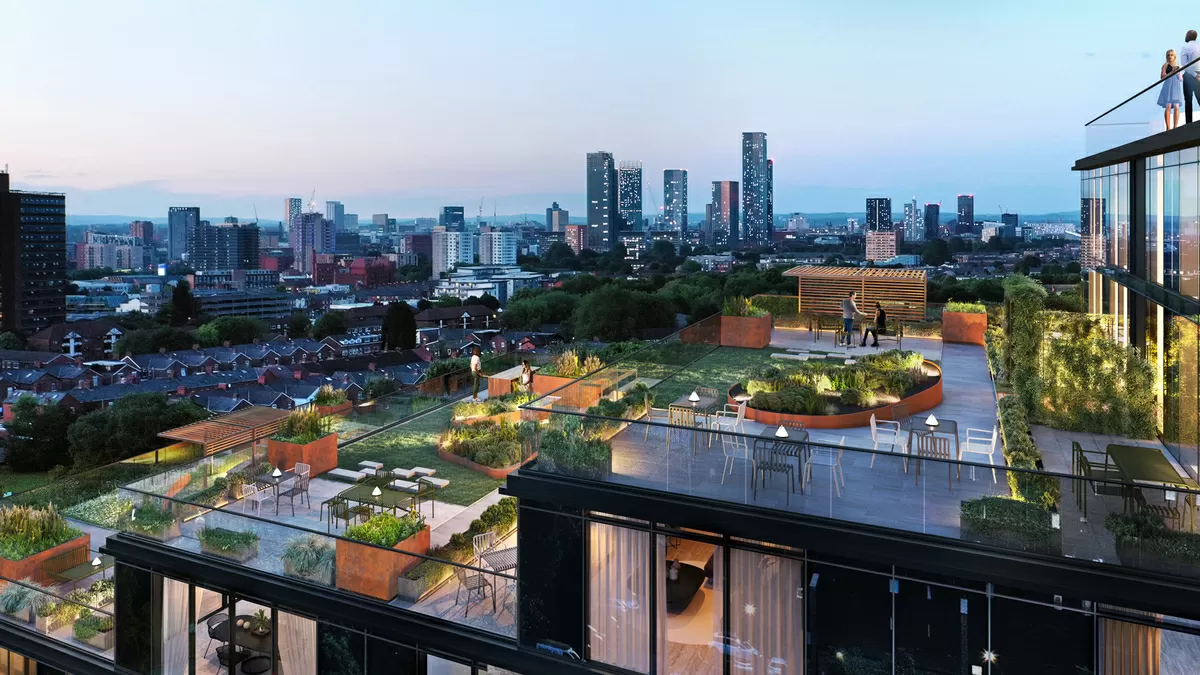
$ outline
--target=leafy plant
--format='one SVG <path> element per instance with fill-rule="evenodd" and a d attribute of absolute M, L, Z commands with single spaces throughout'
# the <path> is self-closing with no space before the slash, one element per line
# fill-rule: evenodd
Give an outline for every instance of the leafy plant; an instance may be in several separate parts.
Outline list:
<path fill-rule="evenodd" d="M 314 400 L 315 404 L 323 406 L 337 406 L 348 401 L 346 390 L 335 389 L 331 384 L 324 384 L 318 390 Z"/>
<path fill-rule="evenodd" d="M 400 383 L 394 379 L 383 377 L 375 377 L 368 380 L 364 386 L 364 395 L 367 400 L 371 400 L 392 394 L 400 389 Z"/>
<path fill-rule="evenodd" d="M 480 416 L 489 416 L 518 411 L 520 406 L 535 400 L 538 396 L 530 392 L 517 392 L 476 402 L 465 400 L 454 405 L 453 414 L 455 418 L 466 418 Z"/>
<path fill-rule="evenodd" d="M 984 535 L 1014 537 L 1022 542 L 1029 548 L 1038 548 L 1045 547 L 1054 534 L 1049 510 L 1041 504 L 1004 497 L 989 496 L 961 502 L 961 521 L 963 528 Z"/>
<path fill-rule="evenodd" d="M 790 414 L 821 415 L 826 413 L 829 402 L 822 394 L 811 388 L 800 386 L 794 386 L 775 393 L 760 393 L 754 396 L 750 403 L 750 407 L 760 410 Z"/>
<path fill-rule="evenodd" d="M 734 296 L 724 300 L 722 312 L 723 316 L 740 317 L 760 317 L 765 316 L 769 313 L 761 307 L 755 305 L 753 301 L 742 296 Z"/>
<path fill-rule="evenodd" d="M 89 615 L 79 618 L 75 623 L 73 627 L 73 635 L 75 639 L 85 642 L 96 637 L 98 634 L 111 631 L 114 627 L 114 621 L 112 616 L 99 616 L 89 613 Z"/>
<path fill-rule="evenodd" d="M 133 500 L 122 498 L 114 491 L 64 509 L 64 515 L 79 520 L 110 529 L 116 529 L 121 521 L 133 508 Z"/>
<path fill-rule="evenodd" d="M 251 616 L 250 621 L 252 630 L 260 632 L 264 632 L 270 628 L 271 622 L 270 618 L 263 609 L 260 609 Z"/>
<path fill-rule="evenodd" d="M 49 602 L 50 596 L 42 590 L 40 585 L 30 579 L 26 578 L 19 583 L 9 582 L 0 592 L 0 611 L 10 615 L 16 615 L 28 610 L 36 612 Z"/>
<path fill-rule="evenodd" d="M 430 549 L 428 555 L 433 558 L 467 564 L 474 556 L 473 541 L 474 536 L 488 532 L 493 532 L 499 536 L 508 533 L 517 523 L 517 500 L 512 497 L 503 497 L 499 502 L 486 508 L 477 519 L 473 520 L 466 531 L 453 534 L 446 545 Z M 425 560 L 407 572 L 404 577 L 411 580 L 425 580 L 425 589 L 434 586 L 450 576 L 453 572 L 453 566 L 434 560 Z"/>
<path fill-rule="evenodd" d="M 230 530 L 225 528 L 204 526 L 197 533 L 197 538 L 205 548 L 227 552 L 244 552 L 257 545 L 261 537 L 257 532 Z"/>
<path fill-rule="evenodd" d="M 418 533 L 425 525 L 423 517 L 408 514 L 399 517 L 389 513 L 378 513 L 366 522 L 360 525 L 352 525 L 346 528 L 345 533 L 346 538 L 388 548 Z"/>
<path fill-rule="evenodd" d="M 446 375 L 462 372 L 469 370 L 469 358 L 452 358 L 450 359 L 440 359 L 433 361 L 425 372 L 424 376 L 424 380 L 428 381 Z"/>
<path fill-rule="evenodd" d="M 875 393 L 868 389 L 848 389 L 841 392 L 841 401 L 843 405 L 864 408 L 871 408 L 878 404 L 877 398 Z"/>
<path fill-rule="evenodd" d="M 292 538 L 288 543 L 282 557 L 284 561 L 289 563 L 295 575 L 305 578 L 327 578 L 334 568 L 336 557 L 336 547 L 324 538 L 314 534 L 310 534 Z"/>
<path fill-rule="evenodd" d="M 1129 513 L 1114 513 L 1106 516 L 1105 525 L 1119 543 L 1125 543 L 1138 546 L 1141 552 L 1155 554 L 1171 561 L 1193 564 L 1200 562 L 1200 535 L 1188 532 L 1181 532 L 1168 529 L 1162 518 L 1149 512 Z"/>
<path fill-rule="evenodd" d="M 607 441 L 588 437 L 581 433 L 572 433 L 563 429 L 552 429 L 544 432 L 539 449 L 539 464 L 543 462 L 553 470 L 558 470 L 568 473 L 597 477 L 607 473 L 611 465 L 611 447 Z M 576 424 L 580 423 L 578 418 L 573 418 Z"/>
<path fill-rule="evenodd" d="M 307 444 L 330 435 L 332 428 L 332 419 L 322 415 L 314 409 L 305 411 L 297 409 L 292 411 L 281 423 L 273 439 L 278 441 L 299 444 Z"/>
<path fill-rule="evenodd" d="M 968 302 L 950 301 L 945 304 L 943 312 L 982 314 L 986 314 L 987 310 L 983 304 L 975 302 Z"/>
<path fill-rule="evenodd" d="M 129 530 L 154 535 L 161 535 L 175 523 L 177 519 L 169 502 L 163 507 L 152 501 L 148 501 L 130 511 L 130 518 L 127 524 Z"/>
<path fill-rule="evenodd" d="M 82 532 L 68 523 L 52 504 L 43 508 L 20 506 L 12 506 L 0 507 L 0 557 L 12 560 L 20 560 L 81 536 Z"/>

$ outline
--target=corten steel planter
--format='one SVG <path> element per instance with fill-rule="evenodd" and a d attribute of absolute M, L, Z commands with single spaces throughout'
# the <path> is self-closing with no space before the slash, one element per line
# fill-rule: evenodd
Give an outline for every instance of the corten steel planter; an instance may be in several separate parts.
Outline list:
<path fill-rule="evenodd" d="M 398 594 L 398 578 L 424 559 L 413 555 L 402 555 L 396 551 L 421 555 L 427 554 L 430 546 L 430 526 L 425 526 L 422 530 L 395 545 L 391 550 L 340 538 L 336 541 L 336 586 L 341 589 L 390 602 Z"/>
<path fill-rule="evenodd" d="M 721 316 L 720 341 L 720 346 L 762 349 L 768 347 L 771 339 L 772 323 L 771 314 L 760 317 Z"/>
<path fill-rule="evenodd" d="M 944 342 L 966 344 L 985 345 L 985 335 L 987 327 L 987 313 L 981 313 L 943 312 L 942 319 L 942 337 Z"/>
<path fill-rule="evenodd" d="M 337 467 L 338 459 L 338 437 L 336 433 L 331 434 L 306 444 L 300 444 L 268 439 L 268 461 L 273 465 L 289 471 L 299 461 L 310 465 L 310 479 Z"/>

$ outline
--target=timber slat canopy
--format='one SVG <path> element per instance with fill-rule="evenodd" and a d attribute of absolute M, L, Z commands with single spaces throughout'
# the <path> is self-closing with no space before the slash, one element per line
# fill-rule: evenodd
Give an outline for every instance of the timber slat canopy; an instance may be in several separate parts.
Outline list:
<path fill-rule="evenodd" d="M 253 406 L 239 411 L 162 432 L 158 436 L 172 440 L 193 443 L 204 447 L 205 454 L 209 454 L 247 443 L 251 443 L 275 434 L 284 418 L 289 415 L 289 411 L 259 406 Z"/>
<path fill-rule="evenodd" d="M 800 314 L 841 316 L 841 303 L 851 290 L 859 292 L 856 301 L 860 311 L 870 316 L 876 301 L 880 302 L 890 318 L 902 321 L 925 321 L 927 291 L 925 271 L 904 269 L 815 266 L 797 266 L 785 272 L 784 276 L 798 278 L 798 301 Z"/>

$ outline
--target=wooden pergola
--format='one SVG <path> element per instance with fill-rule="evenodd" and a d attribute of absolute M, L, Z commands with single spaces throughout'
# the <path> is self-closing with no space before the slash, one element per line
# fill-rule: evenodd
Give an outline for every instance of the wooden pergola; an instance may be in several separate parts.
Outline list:
<path fill-rule="evenodd" d="M 796 267 L 784 272 L 784 276 L 798 278 L 798 301 L 800 314 L 841 316 L 841 303 L 851 291 L 858 291 L 856 302 L 861 312 L 869 315 L 876 301 L 880 302 L 889 317 L 902 321 L 924 321 L 926 314 L 927 285 L 925 272 L 917 270 L 881 268 L 834 267 L 806 265 Z"/>
<path fill-rule="evenodd" d="M 284 418 L 289 415 L 289 411 L 257 406 L 253 406 L 235 412 L 162 432 L 158 436 L 175 441 L 192 443 L 203 447 L 205 455 L 211 454 L 244 444 L 256 442 L 275 434 Z"/>

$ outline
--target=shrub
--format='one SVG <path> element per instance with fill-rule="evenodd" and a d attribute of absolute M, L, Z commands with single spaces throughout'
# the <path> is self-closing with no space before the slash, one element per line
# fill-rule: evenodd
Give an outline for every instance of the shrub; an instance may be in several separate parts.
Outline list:
<path fill-rule="evenodd" d="M 594 438 L 589 438 L 581 433 L 571 433 L 568 426 L 564 424 L 564 429 L 555 429 L 544 432 L 539 448 L 539 463 L 544 461 L 554 470 L 590 476 L 599 476 L 607 473 L 611 465 L 611 448 L 608 442 Z M 581 424 L 579 418 L 573 418 L 572 423 L 577 427 Z"/>
<path fill-rule="evenodd" d="M 127 529 L 137 532 L 154 535 L 161 535 L 175 523 L 177 519 L 169 503 L 164 507 L 152 502 L 145 502 L 131 511 L 129 520 L 127 524 Z"/>
<path fill-rule="evenodd" d="M 101 616 L 93 615 L 89 613 L 86 617 L 85 615 L 75 622 L 73 629 L 73 636 L 80 641 L 86 641 L 95 637 L 100 633 L 112 631 L 114 627 L 114 619 L 110 616 Z"/>
<path fill-rule="evenodd" d="M 70 525 L 53 505 L 42 508 L 19 506 L 0 507 L 0 557 L 12 560 L 20 560 L 83 535 L 80 530 Z"/>
<path fill-rule="evenodd" d="M 875 393 L 868 389 L 846 389 L 841 392 L 841 402 L 847 406 L 853 406 L 863 408 L 870 408 L 877 405 L 877 398 Z"/>
<path fill-rule="evenodd" d="M 946 303 L 943 312 L 982 314 L 986 314 L 986 308 L 983 304 L 975 302 L 966 302 L 950 301 Z"/>
<path fill-rule="evenodd" d="M 443 435 L 441 446 L 443 450 L 490 468 L 504 468 L 520 462 L 522 442 L 534 431 L 532 422 L 513 425 L 503 422 L 499 424 L 489 421 L 453 426 Z"/>
<path fill-rule="evenodd" d="M 508 412 L 515 412 L 522 406 L 534 400 L 539 397 L 531 392 L 517 392 L 476 402 L 464 400 L 454 405 L 452 414 L 456 418 L 463 418 L 498 415 Z"/>
<path fill-rule="evenodd" d="M 131 499 L 122 498 L 114 491 L 64 509 L 64 515 L 79 520 L 110 529 L 116 529 L 120 523 L 133 509 L 133 503 Z"/>
<path fill-rule="evenodd" d="M 368 400 L 376 399 L 394 393 L 400 389 L 400 383 L 393 379 L 385 377 L 373 377 L 364 386 L 364 397 Z"/>
<path fill-rule="evenodd" d="M 41 611 L 49 601 L 50 596 L 41 590 L 42 586 L 25 577 L 20 583 L 9 582 L 0 592 L 0 610 L 6 614 L 14 615 L 30 609 L 36 612 Z"/>
<path fill-rule="evenodd" d="M 452 358 L 450 359 L 439 359 L 432 362 L 426 371 L 423 379 L 428 381 L 442 376 L 469 370 L 469 358 Z"/>
<path fill-rule="evenodd" d="M 756 409 L 772 412 L 809 415 L 824 415 L 829 404 L 824 396 L 815 390 L 804 387 L 796 386 L 774 393 L 762 393 L 755 395 L 751 401 L 750 406 Z"/>
<path fill-rule="evenodd" d="M 293 537 L 288 543 L 282 557 L 284 561 L 290 563 L 293 573 L 297 576 L 307 578 L 322 578 L 331 573 L 334 567 L 336 558 L 336 547 L 324 538 L 314 534 Z"/>
<path fill-rule="evenodd" d="M 348 398 L 344 390 L 335 389 L 331 384 L 324 384 L 319 388 L 314 401 L 315 404 L 323 406 L 335 406 L 347 402 Z"/>
<path fill-rule="evenodd" d="M 227 495 L 229 491 L 229 482 L 227 478 L 223 477 L 216 477 L 212 482 L 210 486 L 194 493 L 189 497 L 189 501 L 198 504 L 213 506 L 223 497 Z"/>
<path fill-rule="evenodd" d="M 961 505 L 961 521 L 963 529 L 968 529 L 979 534 L 997 536 L 1015 536 L 1022 541 L 1030 548 L 1038 548 L 1046 546 L 1054 535 L 1049 512 L 1045 506 L 1009 498 L 992 496 L 964 501 Z"/>
<path fill-rule="evenodd" d="M 908 371 L 902 371 L 898 370 L 886 372 L 882 375 L 882 381 L 879 388 L 885 393 L 898 397 L 902 397 L 917 387 L 917 379 Z"/>
<path fill-rule="evenodd" d="M 272 438 L 278 441 L 299 444 L 307 444 L 329 435 L 332 428 L 332 419 L 324 416 L 315 410 L 297 410 L 292 411 L 281 423 L 279 429 Z"/>
<path fill-rule="evenodd" d="M 741 296 L 737 296 L 724 299 L 722 315 L 726 316 L 739 317 L 762 317 L 768 314 L 767 310 L 757 306 L 750 300 Z"/>
<path fill-rule="evenodd" d="M 512 497 L 503 497 L 499 502 L 488 507 L 471 523 L 466 531 L 452 535 L 448 544 L 431 549 L 428 554 L 432 558 L 463 563 L 469 562 L 474 554 L 472 537 L 490 531 L 500 535 L 507 533 L 517 522 L 517 500 Z M 449 577 L 453 572 L 452 566 L 433 560 L 425 560 L 407 572 L 404 577 L 411 580 L 424 580 L 426 588 L 432 587 Z"/>
<path fill-rule="evenodd" d="M 999 401 L 999 418 L 1003 443 L 1003 453 L 1009 466 L 1025 469 L 1035 469 L 1042 457 L 1032 440 L 1023 406 L 1016 397 L 1008 396 Z M 1061 490 L 1057 477 L 1034 473 L 1009 471 L 1007 475 L 1010 490 L 1014 498 L 1040 505 L 1046 508 L 1057 508 L 1061 498 Z"/>
<path fill-rule="evenodd" d="M 370 518 L 367 522 L 359 525 L 352 525 L 346 528 L 345 533 L 346 538 L 383 547 L 390 548 L 402 541 L 414 535 L 424 528 L 424 521 L 422 517 L 409 514 L 399 517 L 389 513 L 379 513 Z"/>
<path fill-rule="evenodd" d="M 256 545 L 261 537 L 254 531 L 237 531 L 224 528 L 205 526 L 198 531 L 197 537 L 201 544 L 207 548 L 228 552 L 239 552 L 244 551 Z"/>
<path fill-rule="evenodd" d="M 1142 553 L 1151 553 L 1177 562 L 1194 564 L 1200 561 L 1200 535 L 1188 532 L 1174 531 L 1167 528 L 1162 518 L 1148 512 L 1134 513 L 1114 513 L 1106 516 L 1105 527 L 1111 531 L 1118 542 L 1137 545 Z"/>

